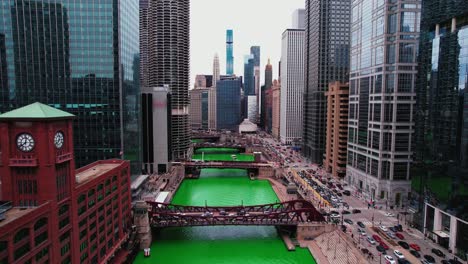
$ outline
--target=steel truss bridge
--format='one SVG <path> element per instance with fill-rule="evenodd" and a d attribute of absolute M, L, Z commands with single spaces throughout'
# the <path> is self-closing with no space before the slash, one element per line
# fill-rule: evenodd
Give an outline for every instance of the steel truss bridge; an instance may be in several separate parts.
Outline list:
<path fill-rule="evenodd" d="M 225 161 L 220 162 L 222 161 L 217 162 L 213 161 L 208 161 L 210 162 L 182 162 L 182 166 L 183 165 L 187 168 L 234 168 L 249 169 L 270 168 L 272 167 L 272 165 L 268 163 L 245 162 Z"/>
<path fill-rule="evenodd" d="M 325 222 L 324 218 L 315 208 L 311 203 L 304 200 L 294 200 L 286 202 L 251 206 L 230 206 L 232 207 L 222 206 L 217 207 L 211 206 L 185 206 L 154 202 L 147 202 L 150 206 L 149 214 L 152 227 L 173 227 L 196 226 L 235 225 L 259 225 L 282 226 L 294 226 L 302 223 L 319 222 Z"/>

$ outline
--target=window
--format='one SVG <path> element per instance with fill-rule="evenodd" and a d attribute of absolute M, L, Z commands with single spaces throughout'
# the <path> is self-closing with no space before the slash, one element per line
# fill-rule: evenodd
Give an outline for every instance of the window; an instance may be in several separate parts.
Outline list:
<path fill-rule="evenodd" d="M 14 238 L 14 242 L 15 244 L 21 241 L 29 236 L 29 230 L 28 228 L 24 228 L 22 229 L 16 233 L 15 237 Z"/>
<path fill-rule="evenodd" d="M 396 33 L 397 23 L 397 14 L 392 14 L 388 16 L 388 32 L 389 34 L 393 34 Z"/>
<path fill-rule="evenodd" d="M 59 216 L 61 216 L 65 214 L 66 213 L 68 213 L 69 207 L 68 205 L 64 205 L 60 207 L 59 212 Z"/>
<path fill-rule="evenodd" d="M 59 222 L 59 228 L 61 229 L 69 224 L 69 218 L 65 218 Z"/>
<path fill-rule="evenodd" d="M 393 105 L 391 104 L 385 104 L 384 107 L 385 105 L 384 114 L 384 122 L 393 122 Z"/>
<path fill-rule="evenodd" d="M 409 143 L 410 135 L 406 133 L 398 133 L 396 134 L 395 135 L 395 151 L 404 152 L 410 151 L 409 150 Z"/>
<path fill-rule="evenodd" d="M 30 245 L 31 244 L 27 243 L 26 244 L 14 251 L 14 259 L 17 260 L 26 254 L 30 251 Z"/>
<path fill-rule="evenodd" d="M 416 45 L 413 43 L 400 43 L 399 50 L 399 61 L 402 63 L 413 63 L 415 60 L 415 53 Z"/>
<path fill-rule="evenodd" d="M 406 180 L 407 176 L 408 167 L 408 163 L 394 163 L 394 170 L 393 179 L 396 180 Z"/>
<path fill-rule="evenodd" d="M 77 201 L 78 203 L 79 204 L 85 200 L 86 196 L 85 194 L 81 194 L 78 199 Z"/>
<path fill-rule="evenodd" d="M 398 77 L 398 92 L 403 93 L 411 93 L 412 91 L 413 74 L 409 74 L 403 73 L 405 74 L 399 74 Z"/>
<path fill-rule="evenodd" d="M 42 259 L 43 257 L 48 255 L 49 249 L 48 247 L 47 247 L 43 249 L 37 253 L 35 257 L 36 261 L 38 261 Z"/>
<path fill-rule="evenodd" d="M 88 247 L 88 243 L 89 242 L 85 241 L 84 242 L 80 244 L 80 252 L 81 252 Z"/>
<path fill-rule="evenodd" d="M 37 246 L 46 240 L 47 240 L 48 236 L 48 234 L 46 230 L 45 232 L 44 232 L 39 235 L 35 237 L 35 245 Z"/>
<path fill-rule="evenodd" d="M 383 135 L 383 151 L 389 151 L 391 150 L 392 140 L 392 134 L 387 132 L 384 132 Z"/>
<path fill-rule="evenodd" d="M 39 230 L 39 229 L 47 224 L 47 217 L 46 219 L 45 217 L 40 219 L 35 223 L 34 228 L 35 231 Z"/>
<path fill-rule="evenodd" d="M 401 32 L 415 32 L 416 18 L 416 13 L 414 12 L 402 12 L 401 15 Z"/>
<path fill-rule="evenodd" d="M 397 107 L 397 111 L 396 116 L 397 122 L 410 122 L 411 116 L 411 105 L 409 104 L 398 104 Z"/>
<path fill-rule="evenodd" d="M 396 61 L 395 62 L 396 53 L 395 48 L 395 44 L 390 44 L 388 45 L 387 46 L 387 54 L 386 63 L 391 64 L 395 63 Z"/>

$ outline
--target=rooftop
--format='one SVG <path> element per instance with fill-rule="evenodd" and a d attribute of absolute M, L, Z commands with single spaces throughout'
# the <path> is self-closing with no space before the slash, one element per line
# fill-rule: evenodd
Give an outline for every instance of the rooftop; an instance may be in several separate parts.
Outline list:
<path fill-rule="evenodd" d="M 0 115 L 0 119 L 48 119 L 69 118 L 74 117 L 74 115 L 64 111 L 43 104 L 38 102 L 31 104 L 11 111 L 1 114 Z"/>
<path fill-rule="evenodd" d="M 2 227 L 20 218 L 29 213 L 37 208 L 38 207 L 22 208 L 13 207 L 5 212 L 4 215 L 4 220 L 0 221 L 0 227 Z"/>
<path fill-rule="evenodd" d="M 93 179 L 94 179 L 116 168 L 122 164 L 121 162 L 116 162 L 112 163 L 108 162 L 109 163 L 96 163 L 92 166 L 90 166 L 81 171 L 76 174 L 76 183 L 81 184 Z"/>

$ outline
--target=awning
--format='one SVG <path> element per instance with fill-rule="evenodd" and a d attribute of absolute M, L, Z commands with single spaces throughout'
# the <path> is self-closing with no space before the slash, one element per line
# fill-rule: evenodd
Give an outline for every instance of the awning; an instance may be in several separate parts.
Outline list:
<path fill-rule="evenodd" d="M 443 231 L 437 230 L 438 231 L 433 231 L 433 233 L 442 238 L 450 238 L 450 235 Z"/>

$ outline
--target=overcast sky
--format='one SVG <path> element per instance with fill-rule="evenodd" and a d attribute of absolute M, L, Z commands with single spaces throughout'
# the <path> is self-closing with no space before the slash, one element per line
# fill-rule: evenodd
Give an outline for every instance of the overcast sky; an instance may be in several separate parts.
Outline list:
<path fill-rule="evenodd" d="M 191 89 L 193 86 L 195 75 L 200 74 L 212 74 L 212 66 L 214 54 L 218 53 L 220 60 L 220 74 L 226 74 L 226 54 L 226 29 L 234 29 L 234 73 L 239 76 L 243 76 L 244 55 L 250 54 L 250 46 L 257 45 L 261 47 L 261 83 L 264 84 L 264 69 L 269 57 L 273 66 L 273 79 L 277 79 L 278 71 L 278 62 L 281 56 L 281 36 L 284 30 L 292 27 L 292 15 L 295 9 L 304 8 L 305 0 L 191 0 L 191 76 Z"/>

